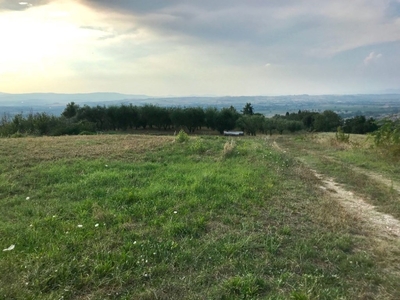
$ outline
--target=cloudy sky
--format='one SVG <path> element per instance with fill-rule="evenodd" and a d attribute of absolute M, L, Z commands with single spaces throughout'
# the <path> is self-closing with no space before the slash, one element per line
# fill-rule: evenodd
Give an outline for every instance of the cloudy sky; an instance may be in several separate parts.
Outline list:
<path fill-rule="evenodd" d="M 0 0 L 0 92 L 17 93 L 40 92 L 61 92 L 68 93 L 105 91 L 158 96 L 209 95 L 263 95 L 368 93 L 400 88 L 400 0 L 188 0 Z"/>

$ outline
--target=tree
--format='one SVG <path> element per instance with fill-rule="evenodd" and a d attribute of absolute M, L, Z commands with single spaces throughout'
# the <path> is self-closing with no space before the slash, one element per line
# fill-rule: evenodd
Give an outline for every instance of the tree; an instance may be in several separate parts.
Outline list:
<path fill-rule="evenodd" d="M 183 109 L 179 107 L 174 107 L 170 112 L 170 118 L 175 128 L 176 129 L 180 128 L 183 126 L 185 126 L 185 114 Z"/>
<path fill-rule="evenodd" d="M 352 118 L 348 119 L 346 119 L 343 127 L 343 131 L 346 133 L 363 134 L 370 132 L 372 132 L 378 129 L 378 127 L 374 119 L 372 118 L 371 118 L 367 120 L 365 116 L 361 115 L 362 116 L 356 116 Z"/>
<path fill-rule="evenodd" d="M 79 105 L 78 105 L 73 102 L 69 102 L 66 107 L 62 113 L 62 117 L 63 116 L 67 118 L 71 118 L 77 115 L 78 109 L 79 111 Z"/>
<path fill-rule="evenodd" d="M 216 129 L 216 119 L 219 113 L 218 109 L 214 107 L 207 107 L 205 111 L 205 124 L 207 127 L 208 128 L 214 130 Z"/>
<path fill-rule="evenodd" d="M 243 115 L 252 115 L 254 114 L 254 110 L 251 103 L 246 103 L 246 105 L 244 106 L 242 111 Z"/>
<path fill-rule="evenodd" d="M 189 131 L 190 132 L 194 132 L 195 128 L 199 128 L 204 125 L 205 121 L 205 113 L 202 107 L 191 107 L 189 108 L 185 108 L 184 111 L 185 116 L 184 121 L 185 119 L 185 125 Z"/>
<path fill-rule="evenodd" d="M 275 118 L 266 118 L 263 123 L 263 130 L 264 132 L 268 132 L 271 136 L 273 131 L 274 130 L 276 129 L 276 125 Z"/>
<path fill-rule="evenodd" d="M 221 109 L 216 118 L 216 128 L 222 135 L 225 129 L 226 130 L 231 130 L 235 128 L 236 122 L 239 116 L 239 115 L 236 110 L 235 110 L 231 108 L 224 108 L 222 109 Z"/>
<path fill-rule="evenodd" d="M 241 115 L 237 121 L 237 126 L 242 129 L 241 130 L 246 132 L 246 134 L 254 136 L 256 135 L 257 131 L 264 131 L 264 127 L 265 117 L 261 115 Z"/>
<path fill-rule="evenodd" d="M 342 120 L 340 116 L 331 110 L 327 110 L 320 114 L 316 115 L 314 123 L 314 128 L 316 131 L 323 132 L 335 132 L 339 126 L 342 126 Z"/>

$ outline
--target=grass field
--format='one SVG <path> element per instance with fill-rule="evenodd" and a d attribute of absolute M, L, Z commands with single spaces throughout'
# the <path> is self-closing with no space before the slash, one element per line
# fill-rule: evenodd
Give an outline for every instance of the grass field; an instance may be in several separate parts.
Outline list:
<path fill-rule="evenodd" d="M 179 143 L 171 136 L 101 135 L 95 136 L 0 139 L 0 247 L 6 251 L 0 251 L 0 299 L 389 299 L 400 299 L 399 239 L 377 239 L 373 232 L 361 225 L 358 218 L 320 188 L 320 181 L 309 166 L 328 172 L 324 162 L 315 158 L 316 153 L 334 165 L 338 159 L 346 166 L 350 161 L 362 169 L 363 163 L 350 148 L 339 152 L 327 150 L 323 143 L 312 142 L 301 136 L 276 139 L 279 149 L 266 137 L 232 139 L 216 136 L 193 137 L 188 142 Z M 392 176 L 397 180 L 399 175 L 391 165 L 372 161 L 373 153 L 365 147 L 366 168 Z M 395 190 L 392 197 L 379 207 L 382 211 L 392 210 L 397 217 Z M 334 170 L 329 175 L 346 175 Z"/>

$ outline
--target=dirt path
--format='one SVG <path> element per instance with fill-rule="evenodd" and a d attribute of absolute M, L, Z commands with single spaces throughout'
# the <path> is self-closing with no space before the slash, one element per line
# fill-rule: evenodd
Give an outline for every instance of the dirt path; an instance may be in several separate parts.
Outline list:
<path fill-rule="evenodd" d="M 363 223 L 364 227 L 369 227 L 376 232 L 379 237 L 395 237 L 400 238 L 400 221 L 394 218 L 393 216 L 376 211 L 374 206 L 364 201 L 364 199 L 347 190 L 331 178 L 326 178 L 321 174 L 316 171 L 311 169 L 316 177 L 321 180 L 321 184 L 320 188 L 324 190 L 332 198 L 339 200 L 342 205 L 351 213 L 357 215 Z"/>
<path fill-rule="evenodd" d="M 363 228 L 368 228 L 376 233 L 376 236 L 381 238 L 396 239 L 400 238 L 400 221 L 390 215 L 382 213 L 377 211 L 374 206 L 364 201 L 365 200 L 353 192 L 346 189 L 340 184 L 334 181 L 334 179 L 326 177 L 315 170 L 311 169 L 314 174 L 321 182 L 320 188 L 326 192 L 332 199 L 337 199 L 344 208 L 351 213 L 358 216 L 363 224 Z M 372 177 L 383 184 L 387 184 L 394 187 L 394 185 L 386 179 L 376 174 L 370 173 L 371 174 L 366 173 L 362 169 L 362 173 Z M 287 152 L 279 146 L 274 140 L 271 146 L 281 152 Z M 396 186 L 396 190 L 400 192 L 400 188 Z"/>
<path fill-rule="evenodd" d="M 391 188 L 397 192 L 400 193 L 400 185 L 399 183 L 389 179 L 381 174 L 376 173 L 372 171 L 363 169 L 359 167 L 352 165 L 351 164 L 351 169 L 357 173 L 362 174 L 379 183 L 385 185 L 389 188 Z M 341 163 L 338 160 L 330 156 L 324 155 L 323 158 L 330 161 L 337 163 Z M 316 155 L 315 152 L 311 151 L 306 151 L 312 155 Z"/>

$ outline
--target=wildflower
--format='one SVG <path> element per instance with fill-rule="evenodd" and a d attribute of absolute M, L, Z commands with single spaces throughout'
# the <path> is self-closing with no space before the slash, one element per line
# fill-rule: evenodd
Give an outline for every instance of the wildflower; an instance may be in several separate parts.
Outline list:
<path fill-rule="evenodd" d="M 134 241 L 133 244 L 136 244 L 138 242 Z"/>
<path fill-rule="evenodd" d="M 80 224 L 76 226 L 79 228 L 82 228 L 84 226 Z"/>
<path fill-rule="evenodd" d="M 98 222 L 96 225 L 95 223 L 95 227 L 98 227 L 99 226 Z"/>
<path fill-rule="evenodd" d="M 14 249 L 15 247 L 14 243 L 13 245 L 12 245 L 5 249 L 2 250 L 4 251 L 10 251 Z"/>
<path fill-rule="evenodd" d="M 108 167 L 108 165 L 105 165 L 105 167 Z"/>
<path fill-rule="evenodd" d="M 26 196 L 26 200 L 30 200 L 30 199 L 29 195 L 27 198 Z"/>
<path fill-rule="evenodd" d="M 177 214 L 177 211 L 172 212 L 175 214 Z"/>

